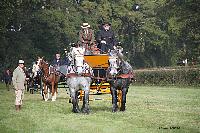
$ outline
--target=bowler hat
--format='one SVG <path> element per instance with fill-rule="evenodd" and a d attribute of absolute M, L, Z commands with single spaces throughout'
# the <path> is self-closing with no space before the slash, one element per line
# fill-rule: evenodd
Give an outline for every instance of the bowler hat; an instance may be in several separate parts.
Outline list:
<path fill-rule="evenodd" d="M 111 23 L 106 21 L 105 22 L 104 21 L 102 25 L 107 25 L 111 26 Z"/>

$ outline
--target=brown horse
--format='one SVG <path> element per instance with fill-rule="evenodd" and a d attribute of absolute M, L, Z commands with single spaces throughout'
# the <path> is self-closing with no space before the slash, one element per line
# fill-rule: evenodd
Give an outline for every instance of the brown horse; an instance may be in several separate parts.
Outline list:
<path fill-rule="evenodd" d="M 43 74 L 42 74 L 43 90 L 43 98 L 46 102 L 49 98 L 49 94 L 51 91 L 52 97 L 52 101 L 55 101 L 56 100 L 56 96 L 58 85 L 58 84 L 60 77 L 58 73 L 56 72 L 55 68 L 51 67 L 49 67 L 49 65 L 45 60 L 44 62 L 43 58 L 38 58 L 37 64 L 40 68 Z"/>

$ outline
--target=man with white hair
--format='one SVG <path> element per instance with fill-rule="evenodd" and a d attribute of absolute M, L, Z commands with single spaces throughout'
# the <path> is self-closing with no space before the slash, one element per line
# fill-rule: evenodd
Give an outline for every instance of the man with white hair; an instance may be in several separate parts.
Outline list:
<path fill-rule="evenodd" d="M 23 71 L 24 66 L 24 62 L 23 60 L 19 60 L 18 65 L 18 67 L 14 70 L 12 79 L 15 91 L 16 99 L 15 98 L 15 103 L 16 111 L 22 110 L 21 109 L 22 103 L 24 95 L 25 86 L 24 85 L 26 80 L 26 76 L 24 70 Z"/>

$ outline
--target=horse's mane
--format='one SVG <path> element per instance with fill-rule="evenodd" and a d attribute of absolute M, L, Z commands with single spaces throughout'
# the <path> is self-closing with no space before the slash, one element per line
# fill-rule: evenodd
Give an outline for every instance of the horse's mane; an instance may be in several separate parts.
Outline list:
<path fill-rule="evenodd" d="M 129 61 L 126 61 L 125 57 L 122 52 L 123 51 L 117 50 L 115 51 L 117 51 L 117 55 L 121 62 L 121 65 L 122 73 L 128 73 L 133 72 L 133 69 L 131 65 L 129 65 L 131 64 L 127 62 Z"/>
<path fill-rule="evenodd" d="M 132 67 L 127 61 L 123 60 L 122 63 L 122 69 L 130 71 L 133 71 L 133 68 Z"/>

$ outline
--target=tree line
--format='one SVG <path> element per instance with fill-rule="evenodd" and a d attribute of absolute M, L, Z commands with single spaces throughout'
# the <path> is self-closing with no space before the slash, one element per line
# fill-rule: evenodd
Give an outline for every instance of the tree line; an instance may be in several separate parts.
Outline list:
<path fill-rule="evenodd" d="M 78 32 L 82 23 L 87 21 L 91 26 L 97 34 L 102 22 L 107 21 L 111 23 L 117 39 L 121 42 L 128 60 L 130 61 L 134 68 L 174 66 L 180 61 L 186 59 L 190 62 L 198 64 L 200 61 L 200 8 L 200 1 L 194 0 L 158 0 L 154 1 L 146 0 L 0 0 L 0 68 L 2 69 L 15 67 L 19 59 L 24 59 L 27 65 L 30 65 L 39 56 L 43 56 L 50 61 L 56 52 L 64 53 L 63 48 L 70 48 L 69 44 L 78 40 Z"/>

